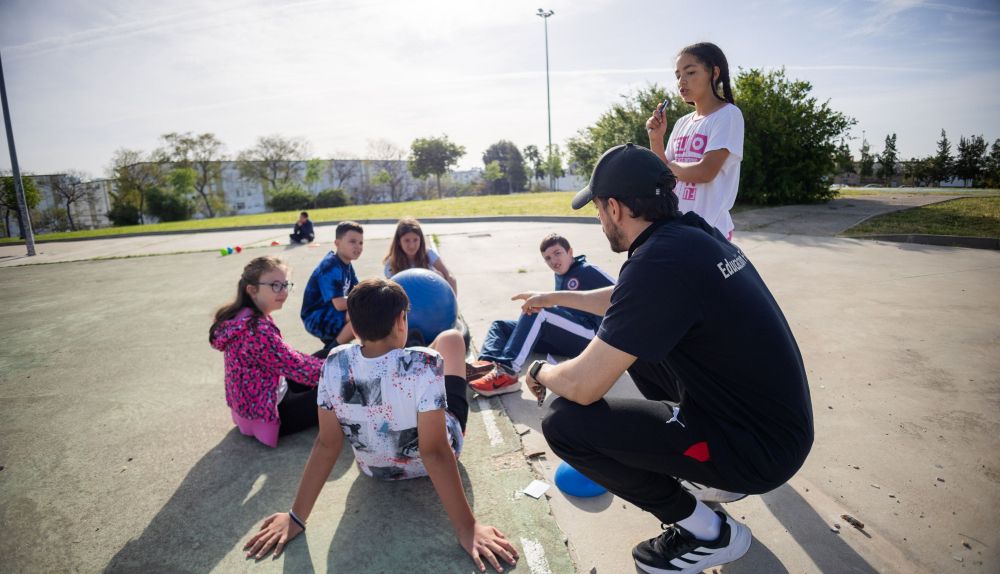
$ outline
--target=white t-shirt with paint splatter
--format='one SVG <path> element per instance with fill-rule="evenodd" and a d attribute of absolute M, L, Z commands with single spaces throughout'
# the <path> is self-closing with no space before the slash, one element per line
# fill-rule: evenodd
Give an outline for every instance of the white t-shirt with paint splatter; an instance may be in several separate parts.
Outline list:
<path fill-rule="evenodd" d="M 447 408 L 443 359 L 436 351 L 422 346 L 396 349 L 376 358 L 365 358 L 358 344 L 347 344 L 335 348 L 327 358 L 319 384 L 317 401 L 320 408 L 336 413 L 346 438 L 352 447 L 359 468 L 367 475 L 384 480 L 409 479 L 428 475 L 418 449 L 417 413 Z M 449 442 L 457 457 L 461 452 L 463 437 L 459 420 L 446 410 L 445 418 Z"/>

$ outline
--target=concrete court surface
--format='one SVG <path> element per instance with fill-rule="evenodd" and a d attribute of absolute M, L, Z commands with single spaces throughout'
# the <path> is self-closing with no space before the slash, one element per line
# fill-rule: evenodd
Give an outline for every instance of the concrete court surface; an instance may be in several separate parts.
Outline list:
<path fill-rule="evenodd" d="M 258 253 L 287 254 L 300 286 L 326 248 L 265 248 L 227 259 L 206 253 L 0 270 L 2 387 L 5 398 L 0 499 L 7 538 L 1 544 L 10 569 L 123 570 L 246 570 L 236 548 L 263 515 L 289 504 L 311 438 L 298 436 L 274 452 L 259 448 L 232 432 L 221 396 L 221 357 L 204 343 L 208 313 L 227 298 L 245 257 Z M 1000 564 L 998 522 L 993 511 L 1000 499 L 998 341 L 1000 254 L 986 251 L 860 242 L 855 240 L 743 232 L 735 238 L 765 277 L 793 327 L 810 373 L 818 438 L 807 465 L 790 483 L 769 494 L 728 505 L 727 510 L 753 528 L 756 541 L 747 557 L 720 572 L 995 572 Z M 481 339 L 491 319 L 518 314 L 508 296 L 521 289 L 549 287 L 553 278 L 536 252 L 539 238 L 550 230 L 558 230 L 614 276 L 624 256 L 611 254 L 596 224 L 427 224 L 440 240 L 442 256 L 458 277 L 461 307 L 475 337 Z M 306 543 L 270 567 L 342 569 L 368 540 L 378 540 L 388 562 L 413 555 L 415 543 L 382 515 L 409 499 L 429 508 L 434 535 L 422 551 L 446 556 L 461 571 L 471 570 L 454 547 L 428 484 L 389 498 L 342 460 L 322 497 Z M 544 504 L 511 494 L 526 473 L 506 445 L 514 440 L 502 411 L 489 410 L 504 444 L 494 448 L 484 439 L 485 418 L 469 434 L 479 438 L 461 459 L 477 512 L 493 508 L 497 524 L 518 541 L 526 527 L 543 548 L 552 572 L 568 571 Z M 656 521 L 608 494 L 588 501 L 566 497 L 553 488 L 550 502 L 555 521 L 568 538 L 578 572 L 625 572 L 630 570 L 629 548 L 637 541 L 658 533 Z M 525 392 L 502 399 L 509 418 L 532 429 L 521 438 L 526 453 L 546 450 L 537 425 L 542 413 Z M 392 226 L 368 226 L 367 249 L 358 266 L 362 275 L 375 273 Z M 308 350 L 313 343 L 296 319 L 300 290 L 276 319 L 291 343 Z M 558 461 L 549 453 L 536 460 L 535 469 L 549 480 Z M 352 510 L 366 512 L 374 507 L 382 520 L 350 519 Z M 838 517 L 847 512 L 866 524 L 862 533 Z M 373 495 L 353 509 L 349 489 Z M 489 465 L 501 466 L 502 487 L 495 488 Z M 612 392 L 636 393 L 625 377 Z M 353 562 L 354 571 L 376 571 L 375 563 Z M 221 234 L 209 245 L 237 242 Z M 267 230 L 249 238 L 267 244 Z"/>
<path fill-rule="evenodd" d="M 246 561 L 239 550 L 266 515 L 289 508 L 316 431 L 283 438 L 277 450 L 265 447 L 235 431 L 224 400 L 222 355 L 208 346 L 207 331 L 214 309 L 234 296 L 236 279 L 252 254 L 283 254 L 296 271 L 297 290 L 275 318 L 289 343 L 310 352 L 322 346 L 302 329 L 298 313 L 307 276 L 325 252 L 324 248 L 261 248 L 232 258 L 206 253 L 30 266 L 0 270 L 0 390 L 4 407 L 0 427 L 0 521 L 4 534 L 0 547 L 0 571 L 23 572 L 93 571 L 136 572 L 276 571 L 385 572 L 473 572 L 475 566 L 458 545 L 429 479 L 380 484 L 358 473 L 347 446 L 312 514 L 307 535 L 291 545 L 282 559 L 255 564 Z M 497 399 L 473 401 L 460 471 L 476 516 L 508 533 L 523 555 L 519 571 L 536 573 L 572 571 L 571 557 L 545 502 L 529 499 L 518 493 L 535 477 L 520 453 L 520 442 Z M 368 255 L 359 262 L 358 272 L 366 277 L 382 271 L 378 256 L 387 250 L 389 238 L 369 232 Z"/>

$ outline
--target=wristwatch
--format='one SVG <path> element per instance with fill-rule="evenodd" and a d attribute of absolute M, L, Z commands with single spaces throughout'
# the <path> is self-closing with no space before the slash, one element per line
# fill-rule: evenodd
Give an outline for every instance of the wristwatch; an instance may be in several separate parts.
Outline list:
<path fill-rule="evenodd" d="M 537 401 L 538 407 L 542 407 L 544 403 L 547 392 L 546 388 L 538 379 L 538 375 L 543 365 L 547 364 L 547 362 L 543 360 L 536 360 L 530 365 L 528 373 L 530 378 L 533 379 L 538 386 L 539 390 L 538 400 Z"/>
<path fill-rule="evenodd" d="M 535 360 L 530 366 L 528 372 L 530 376 L 537 382 L 541 385 L 540 381 L 538 381 L 538 374 L 543 365 L 548 364 L 546 360 Z"/>

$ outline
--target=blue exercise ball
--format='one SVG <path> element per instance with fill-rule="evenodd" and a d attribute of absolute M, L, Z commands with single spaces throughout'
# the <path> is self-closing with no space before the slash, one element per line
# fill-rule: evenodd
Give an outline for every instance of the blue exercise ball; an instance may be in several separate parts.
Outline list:
<path fill-rule="evenodd" d="M 418 331 L 424 339 L 424 344 L 428 345 L 443 331 L 454 327 L 457 319 L 457 303 L 455 295 L 450 286 L 440 275 L 427 269 L 413 268 L 400 272 L 391 279 L 401 285 L 409 298 L 411 308 L 408 315 L 409 329 Z"/>
<path fill-rule="evenodd" d="M 555 475 L 555 482 L 557 487 L 566 494 L 578 497 L 592 497 L 600 495 L 607 491 L 604 487 L 594 482 L 582 474 L 567 463 L 563 461 L 556 470 Z"/>

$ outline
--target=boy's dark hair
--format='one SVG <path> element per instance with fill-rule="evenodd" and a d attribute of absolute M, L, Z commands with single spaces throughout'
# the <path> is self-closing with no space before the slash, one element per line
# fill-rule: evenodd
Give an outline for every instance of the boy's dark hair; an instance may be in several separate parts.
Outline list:
<path fill-rule="evenodd" d="M 301 217 L 304 217 L 308 219 L 309 215 L 308 216 L 308 212 L 304 211 L 303 210 L 300 214 Z"/>
<path fill-rule="evenodd" d="M 708 69 L 710 76 L 714 75 L 714 67 L 718 67 L 720 71 L 719 78 L 711 84 L 713 93 L 717 99 L 730 103 L 734 103 L 728 62 L 723 52 L 717 45 L 707 42 L 703 42 L 687 46 L 680 51 L 679 55 L 690 54 Z M 721 87 L 722 94 L 718 93 Z"/>
<path fill-rule="evenodd" d="M 559 245 L 568 252 L 571 248 L 567 239 L 556 233 L 552 233 L 544 237 L 540 245 L 540 252 L 544 253 L 546 250 L 554 245 Z"/>
<path fill-rule="evenodd" d="M 407 294 L 399 284 L 393 281 L 381 278 L 372 278 L 359 282 L 350 292 L 347 298 L 347 308 L 353 330 L 357 337 L 363 341 L 378 341 L 390 335 L 395 321 L 401 312 L 406 312 L 409 308 L 409 300 Z"/>
<path fill-rule="evenodd" d="M 348 232 L 353 231 L 363 235 L 363 229 L 361 225 L 353 221 L 343 221 L 336 226 L 335 238 L 339 240 Z"/>
<path fill-rule="evenodd" d="M 678 199 L 672 191 L 661 196 L 644 197 L 614 198 L 628 209 L 633 218 L 640 218 L 652 222 L 672 219 L 680 216 L 681 214 L 678 208 Z M 594 199 L 601 203 L 602 209 L 606 208 L 608 198 L 598 197 Z"/>

